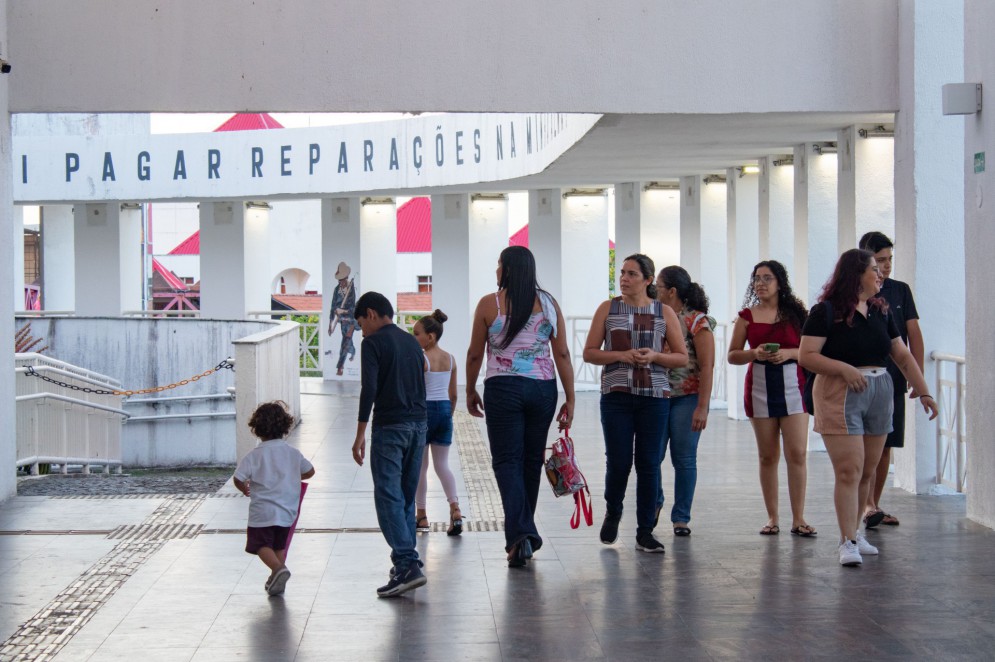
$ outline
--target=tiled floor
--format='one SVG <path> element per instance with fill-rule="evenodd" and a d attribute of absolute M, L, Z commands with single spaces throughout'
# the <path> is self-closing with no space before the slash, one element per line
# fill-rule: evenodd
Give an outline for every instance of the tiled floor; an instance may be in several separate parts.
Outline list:
<path fill-rule="evenodd" d="M 595 393 L 580 395 L 574 438 L 594 495 L 596 526 L 573 531 L 568 524 L 573 504 L 542 489 L 538 515 L 545 544 L 526 570 L 507 569 L 501 532 L 468 532 L 458 539 L 436 532 L 418 537 L 429 585 L 397 600 L 379 600 L 374 589 L 387 580 L 388 548 L 375 528 L 369 468 L 355 466 L 350 455 L 357 398 L 348 388 L 336 393 L 303 395 L 304 421 L 292 438 L 317 466 L 288 562 L 294 574 L 284 598 L 267 598 L 262 589 L 266 568 L 242 551 L 243 535 L 225 531 L 245 527 L 246 498 L 206 498 L 185 522 L 205 527 L 195 538 L 162 540 L 159 549 L 118 583 L 78 632 L 71 629 L 46 653 L 19 650 L 29 659 L 98 660 L 480 660 L 799 659 L 844 657 L 862 659 L 995 659 L 995 532 L 965 520 L 963 497 L 917 497 L 889 488 L 885 503 L 903 524 L 867 534 L 882 552 L 858 569 L 843 569 L 836 562 L 830 467 L 825 453 L 810 453 L 807 519 L 821 531 L 818 538 L 756 535 L 765 518 L 756 477 L 756 455 L 750 425 L 713 415 L 700 445 L 698 488 L 690 538 L 674 538 L 664 523 L 657 533 L 668 549 L 664 556 L 634 551 L 634 504 L 629 501 L 618 544 L 605 547 L 597 538 L 603 506 L 603 452 Z M 121 542 L 96 535 L 0 535 L 0 640 L 6 640 L 101 559 L 112 558 Z M 0 505 L 0 530 L 99 530 L 146 521 L 166 499 L 68 500 L 19 497 Z M 437 481 L 431 485 L 429 509 L 433 521 L 444 521 L 447 508 Z M 464 515 L 475 517 L 458 470 Z M 782 467 L 782 525 L 790 522 Z M 668 499 L 672 472 L 665 472 Z"/>

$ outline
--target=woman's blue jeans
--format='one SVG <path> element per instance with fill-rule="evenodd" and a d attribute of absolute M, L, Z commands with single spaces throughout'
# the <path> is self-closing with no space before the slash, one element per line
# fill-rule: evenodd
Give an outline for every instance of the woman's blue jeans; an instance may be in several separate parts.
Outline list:
<path fill-rule="evenodd" d="M 659 487 L 659 467 L 663 453 L 663 435 L 667 427 L 670 399 L 613 392 L 601 395 L 601 418 L 606 450 L 606 472 L 605 485 L 606 517 L 621 519 L 628 476 L 634 465 L 636 472 L 637 536 L 653 531 Z"/>
<path fill-rule="evenodd" d="M 671 522 L 690 523 L 691 510 L 697 479 L 697 450 L 701 431 L 692 431 L 692 417 L 698 403 L 698 393 L 683 396 L 670 398 L 670 413 L 663 448 L 664 458 L 669 442 L 671 462 L 673 466 L 675 478 L 674 493 L 674 503 L 671 513 Z M 664 503 L 663 483 L 661 478 L 657 506 L 662 507 Z"/>
<path fill-rule="evenodd" d="M 487 379 L 483 396 L 486 424 L 492 458 L 492 466 L 501 496 L 505 518 L 506 551 L 525 538 L 532 538 L 532 549 L 538 549 L 542 543 L 534 522 L 548 433 L 555 411 L 558 395 L 556 380 L 539 380 L 517 376 L 500 376 Z"/>

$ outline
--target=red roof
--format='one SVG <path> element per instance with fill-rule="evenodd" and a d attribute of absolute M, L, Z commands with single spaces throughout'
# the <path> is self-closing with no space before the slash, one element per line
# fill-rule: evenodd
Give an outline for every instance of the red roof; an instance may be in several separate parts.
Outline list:
<path fill-rule="evenodd" d="M 432 293 L 397 293 L 397 311 L 432 311 Z"/>
<path fill-rule="evenodd" d="M 233 116 L 217 128 L 216 127 L 215 132 L 228 131 L 261 130 L 262 129 L 279 129 L 284 127 L 267 113 L 243 114 L 240 113 Z"/>
<path fill-rule="evenodd" d="M 175 290 L 186 290 L 188 289 L 185 283 L 157 260 L 152 257 L 152 263 L 154 271 L 164 278 L 168 285 Z"/>
<path fill-rule="evenodd" d="M 301 295 L 271 294 L 272 299 L 279 302 L 292 310 L 305 311 L 322 310 L 322 297 L 320 294 L 314 295 Z"/>
<path fill-rule="evenodd" d="M 397 242 L 396 249 L 398 253 L 428 253 L 432 251 L 431 204 L 430 197 L 417 197 L 410 200 L 397 209 Z"/>
<path fill-rule="evenodd" d="M 199 239 L 200 232 L 199 230 L 195 232 L 169 252 L 168 255 L 200 255 L 200 243 Z"/>

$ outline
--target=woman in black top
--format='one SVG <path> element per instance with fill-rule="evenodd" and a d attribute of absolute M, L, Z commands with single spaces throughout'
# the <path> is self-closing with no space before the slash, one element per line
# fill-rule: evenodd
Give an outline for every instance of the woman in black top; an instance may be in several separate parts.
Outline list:
<path fill-rule="evenodd" d="M 887 435 L 891 428 L 893 383 L 885 367 L 890 356 L 912 385 L 931 420 L 937 416 L 937 406 L 914 359 L 901 340 L 897 327 L 885 301 L 877 297 L 882 281 L 872 252 L 852 248 L 839 258 L 832 277 L 825 285 L 818 304 L 813 307 L 803 329 L 799 360 L 802 366 L 818 375 L 813 390 L 815 409 L 815 430 L 823 436 L 835 473 L 834 499 L 840 532 L 839 560 L 843 566 L 856 566 L 862 562 L 862 555 L 876 555 L 878 550 L 867 542 L 858 527 L 863 508 Z"/>

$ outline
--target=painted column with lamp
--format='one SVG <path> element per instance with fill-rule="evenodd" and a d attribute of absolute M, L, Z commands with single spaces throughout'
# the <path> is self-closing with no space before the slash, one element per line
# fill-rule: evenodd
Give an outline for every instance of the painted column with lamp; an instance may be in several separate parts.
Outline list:
<path fill-rule="evenodd" d="M 319 321 L 320 355 L 324 380 L 339 379 L 358 380 L 360 375 L 358 359 L 362 338 L 353 318 L 355 301 L 363 293 L 361 237 L 361 200 L 358 196 L 321 199 L 322 293 L 322 312 Z M 345 334 L 351 333 L 351 343 L 346 341 Z M 352 311 L 348 306 L 351 299 Z"/>
<path fill-rule="evenodd" d="M 759 232 L 758 169 L 755 165 L 730 168 L 725 172 L 727 205 L 727 232 L 729 271 L 729 309 L 724 317 L 733 322 L 742 306 L 743 298 L 754 266 L 759 260 Z M 735 366 L 727 363 L 726 386 L 727 390 L 728 416 L 739 421 L 746 418 L 743 402 L 743 392 L 746 370 L 745 366 Z"/>
<path fill-rule="evenodd" d="M 44 205 L 40 207 L 39 218 L 41 249 L 41 302 L 43 310 L 52 311 L 75 311 L 75 288 L 74 284 L 75 264 L 75 229 L 73 207 L 69 205 Z"/>
<path fill-rule="evenodd" d="M 779 261 L 791 271 L 794 261 L 794 199 L 793 156 L 788 154 L 764 156 L 758 160 L 759 171 L 760 259 L 771 259 Z"/>
<path fill-rule="evenodd" d="M 895 218 L 894 172 L 894 130 L 891 125 L 857 126 L 851 125 L 839 131 L 837 143 L 840 147 L 838 151 L 838 243 L 837 248 L 840 253 L 856 246 L 859 238 L 869 231 L 878 231 L 890 236 L 894 236 Z"/>
<path fill-rule="evenodd" d="M 680 185 L 678 181 L 650 181 L 646 182 L 629 182 L 615 185 L 615 229 L 616 261 L 630 254 L 643 253 L 651 257 L 659 268 L 680 263 L 682 248 L 676 239 L 679 235 L 681 226 L 680 209 Z"/>

